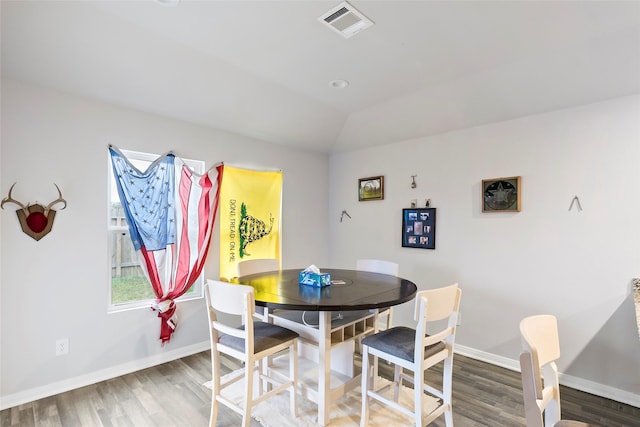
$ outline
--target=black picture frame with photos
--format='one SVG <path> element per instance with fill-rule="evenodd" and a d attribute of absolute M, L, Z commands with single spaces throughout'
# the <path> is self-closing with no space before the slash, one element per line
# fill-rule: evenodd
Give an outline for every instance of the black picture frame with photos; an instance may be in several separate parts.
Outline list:
<path fill-rule="evenodd" d="M 436 223 L 436 208 L 404 208 L 402 216 L 402 246 L 405 247 L 427 249 L 435 249 Z"/>

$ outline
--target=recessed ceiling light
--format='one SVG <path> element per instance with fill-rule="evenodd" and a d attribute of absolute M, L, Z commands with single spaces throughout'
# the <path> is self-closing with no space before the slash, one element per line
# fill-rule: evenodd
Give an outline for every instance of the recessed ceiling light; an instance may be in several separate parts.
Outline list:
<path fill-rule="evenodd" d="M 330 87 L 334 88 L 338 88 L 340 89 L 349 86 L 349 82 L 345 80 L 339 79 L 335 80 L 333 80 L 329 83 Z"/>

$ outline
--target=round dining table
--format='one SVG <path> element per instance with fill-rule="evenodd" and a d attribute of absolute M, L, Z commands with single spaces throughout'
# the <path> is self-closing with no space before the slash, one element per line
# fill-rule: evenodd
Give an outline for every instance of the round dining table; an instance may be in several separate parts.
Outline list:
<path fill-rule="evenodd" d="M 294 269 L 264 272 L 245 276 L 235 279 L 236 283 L 253 286 L 255 295 L 256 305 L 274 309 L 317 311 L 344 311 L 382 308 L 400 304 L 409 301 L 414 298 L 417 288 L 413 282 L 396 276 L 364 271 L 341 269 L 321 268 L 320 272 L 330 274 L 330 285 L 319 288 L 308 285 L 299 284 L 299 269 Z"/>
<path fill-rule="evenodd" d="M 311 381 L 312 387 L 301 386 L 304 395 L 318 404 L 318 423 L 324 427 L 330 421 L 330 404 L 360 384 L 360 373 L 342 367 L 348 365 L 353 367 L 355 341 L 376 331 L 377 309 L 385 308 L 404 303 L 413 299 L 418 291 L 415 283 L 400 277 L 378 273 L 345 269 L 320 268 L 320 272 L 330 274 L 330 286 L 316 287 L 299 283 L 299 273 L 304 269 L 290 269 L 258 273 L 237 278 L 231 281 L 253 287 L 256 305 L 265 307 L 271 321 L 294 330 L 300 334 L 301 341 L 316 348 L 318 376 Z M 341 380 L 335 378 L 336 371 Z"/>

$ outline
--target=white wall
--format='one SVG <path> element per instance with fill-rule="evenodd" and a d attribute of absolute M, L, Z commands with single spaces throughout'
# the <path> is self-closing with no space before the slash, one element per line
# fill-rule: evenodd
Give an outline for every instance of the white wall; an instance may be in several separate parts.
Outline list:
<path fill-rule="evenodd" d="M 328 157 L 323 155 L 294 150 L 187 123 L 95 102 L 7 80 L 2 80 L 1 187 L 4 196 L 13 182 L 18 182 L 12 195 L 20 201 L 47 203 L 58 195 L 52 183 L 57 183 L 68 203 L 66 210 L 58 210 L 52 232 L 37 242 L 20 231 L 14 205 L 6 205 L 1 214 L 0 313 L 0 409 L 208 348 L 208 331 L 203 299 L 178 305 L 179 326 L 170 343 L 162 347 L 159 340 L 159 319 L 147 308 L 107 315 L 109 276 L 107 232 L 107 199 L 108 143 L 120 148 L 159 154 L 171 150 L 181 157 L 206 160 L 207 168 L 221 161 L 233 165 L 279 168 L 284 170 L 282 251 L 285 268 L 315 263 L 321 265 L 328 263 L 328 223 L 326 207 L 328 203 Z M 217 226 L 205 272 L 208 277 L 218 277 L 218 241 Z M 66 356 L 55 357 L 55 340 L 63 337 L 70 338 L 70 353 Z"/>
<path fill-rule="evenodd" d="M 565 384 L 640 406 L 640 346 L 631 293 L 631 279 L 640 275 L 640 97 L 632 96 L 595 104 L 363 150 L 332 155 L 330 161 L 330 192 L 331 266 L 353 267 L 357 258 L 383 258 L 400 263 L 400 275 L 416 282 L 421 290 L 459 282 L 462 288 L 462 322 L 457 335 L 458 351 L 516 369 L 520 350 L 519 321 L 526 316 L 545 312 L 558 316 L 563 355 L 559 367 Z M 437 208 L 436 250 L 401 248 L 401 211 L 415 197 L 423 204 L 426 197 Z M 522 175 L 522 211 L 518 213 L 481 213 L 481 179 Z M 357 178 L 385 175 L 385 200 L 357 202 Z M 412 324 L 411 303 L 396 309 L 395 322 Z M 568 210 L 574 195 L 579 197 L 583 210 Z M 345 208 L 353 218 L 339 222 L 339 214 Z M 411 175 L 416 175 L 417 188 L 410 189 Z"/>
<path fill-rule="evenodd" d="M 425 289 L 459 281 L 463 289 L 462 322 L 457 339 L 459 351 L 515 368 L 519 350 L 518 321 L 526 315 L 544 312 L 558 315 L 563 351 L 560 367 L 566 384 L 640 406 L 640 342 L 635 324 L 629 280 L 640 275 L 640 170 L 640 97 L 631 97 L 370 149 L 326 156 L 296 151 L 211 129 L 103 104 L 3 79 L 0 187 L 4 198 L 12 182 L 18 182 L 13 195 L 22 201 L 46 203 L 55 196 L 54 182 L 58 184 L 70 205 L 58 213 L 52 233 L 37 242 L 21 232 L 11 204 L 0 213 L 0 409 L 203 349 L 209 346 L 202 300 L 179 305 L 180 327 L 169 344 L 160 347 L 158 319 L 146 309 L 108 315 L 107 202 L 108 143 L 127 149 L 160 153 L 171 149 L 183 157 L 204 159 L 209 166 L 219 162 L 280 168 L 284 170 L 283 252 L 284 268 L 310 264 L 354 267 L 356 258 L 377 257 L 400 262 L 402 275 Z M 400 244 L 401 209 L 413 198 L 428 198 L 438 210 L 436 251 L 402 248 Z M 480 183 L 483 178 L 518 175 L 523 177 L 523 211 L 515 214 L 480 213 Z M 357 202 L 357 178 L 385 175 L 385 201 Z M 217 276 L 218 242 L 215 236 L 206 272 L 209 277 Z M 56 338 L 70 337 L 70 354 L 58 358 L 53 353 Z M 411 324 L 410 302 L 395 310 L 398 323 Z M 573 196 L 579 195 L 584 211 L 567 211 Z M 417 189 L 410 189 L 411 176 L 417 174 Z M 343 208 L 353 217 L 338 221 Z"/>

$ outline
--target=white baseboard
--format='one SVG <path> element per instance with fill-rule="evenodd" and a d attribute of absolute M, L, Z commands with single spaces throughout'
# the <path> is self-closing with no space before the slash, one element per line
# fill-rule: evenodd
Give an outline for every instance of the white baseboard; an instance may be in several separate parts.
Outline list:
<path fill-rule="evenodd" d="M 570 375 L 559 373 L 559 380 L 562 385 L 588 393 L 640 408 L 640 395 L 628 391 L 622 390 Z M 520 368 L 519 361 L 456 344 L 455 347 L 455 353 L 518 372 L 520 372 Z"/>
<path fill-rule="evenodd" d="M 161 364 L 204 351 L 210 349 L 210 342 L 208 340 L 203 342 L 184 347 L 142 359 L 135 360 L 127 363 L 76 377 L 67 379 L 2 397 L 0 399 L 0 410 L 2 410 L 26 403 L 110 379 Z"/>
<path fill-rule="evenodd" d="M 146 358 L 137 360 L 110 368 L 31 389 L 1 397 L 0 402 L 0 410 L 2 410 L 50 396 L 82 387 L 174 360 L 210 349 L 210 344 L 208 340 L 203 342 Z M 563 385 L 592 394 L 640 408 L 640 395 L 573 376 L 560 373 L 560 381 Z M 456 353 L 514 371 L 520 372 L 519 362 L 515 360 L 456 344 L 455 349 Z"/>

